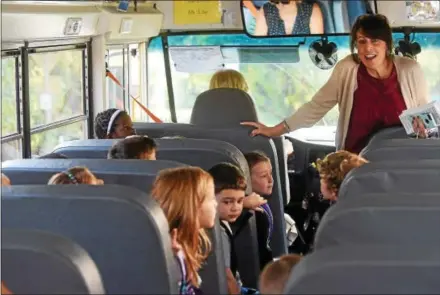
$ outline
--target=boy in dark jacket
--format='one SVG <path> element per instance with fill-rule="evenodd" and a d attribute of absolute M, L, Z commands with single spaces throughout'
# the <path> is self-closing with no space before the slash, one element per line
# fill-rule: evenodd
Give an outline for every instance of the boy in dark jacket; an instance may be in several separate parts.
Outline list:
<path fill-rule="evenodd" d="M 252 210 L 261 211 L 260 206 L 267 202 L 258 195 L 254 193 L 245 198 L 245 191 L 247 186 L 245 178 L 242 171 L 237 167 L 228 163 L 221 163 L 211 168 L 209 172 L 212 176 L 214 180 L 216 197 L 218 204 L 217 209 L 220 220 L 220 224 L 222 228 L 222 236 L 226 270 L 226 274 L 229 294 L 240 294 L 246 292 L 247 288 L 243 288 L 238 270 L 237 259 L 233 241 L 235 236 L 248 221 L 252 214 L 251 212 L 246 212 L 240 219 L 240 224 L 236 229 L 234 235 L 229 223 L 234 223 L 242 214 L 244 208 Z"/>

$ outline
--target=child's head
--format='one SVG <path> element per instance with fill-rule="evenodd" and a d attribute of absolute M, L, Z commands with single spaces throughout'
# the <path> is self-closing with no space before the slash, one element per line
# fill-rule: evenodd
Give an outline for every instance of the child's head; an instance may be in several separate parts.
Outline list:
<path fill-rule="evenodd" d="M 229 69 L 220 70 L 215 73 L 212 77 L 210 81 L 210 89 L 223 88 L 232 88 L 239 89 L 243 91 L 247 92 L 249 89 L 245 79 L 241 73 L 235 70 Z"/>
<path fill-rule="evenodd" d="M 10 180 L 5 174 L 1 173 L 1 186 L 9 186 L 11 185 L 11 181 Z"/>
<path fill-rule="evenodd" d="M 235 222 L 242 212 L 243 208 L 243 201 L 245 196 L 246 184 L 246 180 L 241 170 L 235 165 L 227 163 L 221 163 L 212 167 L 209 171 L 214 180 L 215 189 L 218 205 L 217 209 L 220 219 L 229 222 Z"/>
<path fill-rule="evenodd" d="M 156 150 L 157 146 L 154 140 L 145 136 L 138 135 L 134 135 L 118 141 L 111 147 L 108 153 L 108 159 L 133 159 L 152 160 L 156 160 Z"/>
<path fill-rule="evenodd" d="M 272 194 L 273 184 L 272 170 L 272 166 L 270 160 L 264 153 L 257 151 L 251 152 L 244 155 L 248 163 L 251 174 L 252 184 L 252 190 L 257 193 L 264 196 L 268 196 Z"/>
<path fill-rule="evenodd" d="M 95 119 L 95 131 L 97 139 L 118 138 L 124 138 L 131 135 L 135 135 L 135 132 L 131 118 L 126 111 L 113 108 L 98 113 Z"/>
<path fill-rule="evenodd" d="M 359 167 L 368 162 L 367 160 L 360 156 L 344 150 L 343 150 L 328 154 L 323 160 L 317 159 L 317 169 L 320 175 L 321 183 L 321 191 L 323 198 L 327 200 L 336 201 L 337 199 L 339 189 L 346 175 L 353 169 Z"/>
<path fill-rule="evenodd" d="M 170 233 L 179 245 L 173 245 L 173 250 L 181 249 L 185 255 L 186 264 L 188 269 L 188 276 L 195 287 L 199 285 L 197 273 L 211 249 L 211 244 L 204 229 L 211 228 L 215 225 L 216 208 L 217 204 L 216 200 L 213 180 L 209 173 L 197 167 L 182 167 L 162 170 L 158 175 L 153 186 L 152 195 L 158 202 L 164 212 L 169 224 Z"/>
<path fill-rule="evenodd" d="M 282 255 L 278 260 L 271 262 L 265 266 L 260 276 L 259 290 L 261 294 L 283 294 L 284 289 L 289 277 L 293 267 L 301 260 L 301 256 L 294 254 Z"/>
<path fill-rule="evenodd" d="M 73 167 L 63 172 L 53 175 L 50 179 L 48 183 L 50 185 L 73 184 L 81 184 L 98 185 L 102 185 L 104 184 L 103 180 L 99 179 L 89 170 L 85 167 Z"/>

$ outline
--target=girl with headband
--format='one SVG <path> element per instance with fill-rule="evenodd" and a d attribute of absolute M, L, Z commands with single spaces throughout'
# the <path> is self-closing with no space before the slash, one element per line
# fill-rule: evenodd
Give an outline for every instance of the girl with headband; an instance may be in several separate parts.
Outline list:
<path fill-rule="evenodd" d="M 92 172 L 85 167 L 73 167 L 63 172 L 53 175 L 50 179 L 48 183 L 49 185 L 72 184 L 78 185 L 78 184 L 101 185 L 105 184 L 102 179 L 98 179 Z"/>
<path fill-rule="evenodd" d="M 95 130 L 96 138 L 101 139 L 109 139 L 124 138 L 131 135 L 135 135 L 135 132 L 131 118 L 126 111 L 121 110 L 113 108 L 98 113 L 95 119 Z"/>

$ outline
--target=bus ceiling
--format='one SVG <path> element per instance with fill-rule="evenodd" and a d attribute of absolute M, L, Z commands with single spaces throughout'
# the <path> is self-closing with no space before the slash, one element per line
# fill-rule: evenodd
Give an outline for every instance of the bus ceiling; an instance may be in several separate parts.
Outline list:
<path fill-rule="evenodd" d="M 386 15 L 397 32 L 404 27 L 413 27 L 415 31 L 434 31 L 440 29 L 440 20 L 430 20 L 430 15 L 419 13 L 417 9 L 423 12 L 430 7 L 414 8 L 408 2 L 422 2 L 426 5 L 438 5 L 438 1 L 369 1 L 363 0 L 341 1 L 315 1 L 313 13 L 309 17 L 311 23 L 317 20 L 319 28 L 311 30 L 305 26 L 287 34 L 272 28 L 266 28 L 266 33 L 254 32 L 257 19 L 253 9 L 269 5 L 267 1 L 246 0 L 234 1 L 219 0 L 205 1 L 145 1 L 137 0 L 135 6 L 134 1 L 2 1 L 2 49 L 10 49 L 11 45 L 26 41 L 31 43 L 36 41 L 89 39 L 93 37 L 104 36 L 106 44 L 126 44 L 136 42 L 143 42 L 165 31 L 172 33 L 245 31 L 250 37 L 260 38 L 287 37 L 299 36 L 319 38 L 323 36 L 346 35 L 355 18 L 360 14 L 378 12 Z M 317 18 L 315 11 L 320 12 Z"/>

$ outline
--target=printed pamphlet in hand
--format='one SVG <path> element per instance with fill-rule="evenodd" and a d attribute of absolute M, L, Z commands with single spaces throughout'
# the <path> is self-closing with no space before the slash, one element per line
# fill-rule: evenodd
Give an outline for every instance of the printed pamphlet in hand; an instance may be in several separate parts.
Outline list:
<path fill-rule="evenodd" d="M 430 137 L 431 134 L 437 134 L 440 126 L 440 101 L 433 101 L 433 102 L 414 108 L 405 110 L 399 117 L 404 127 L 407 134 L 411 136 L 415 136 L 418 138 L 425 138 Z"/>

